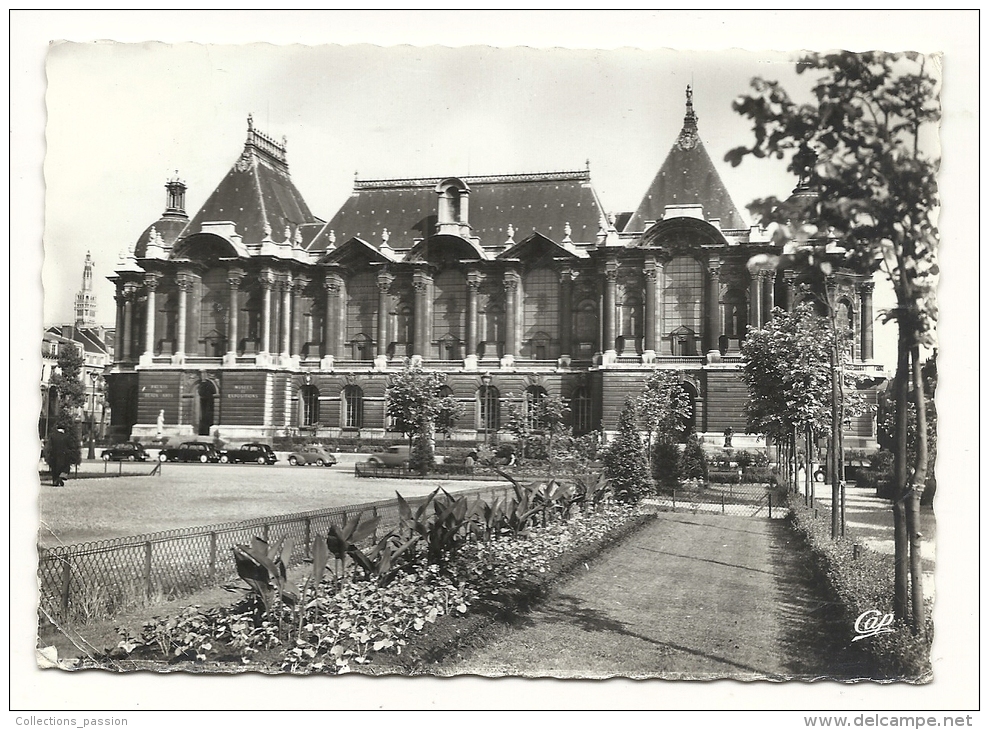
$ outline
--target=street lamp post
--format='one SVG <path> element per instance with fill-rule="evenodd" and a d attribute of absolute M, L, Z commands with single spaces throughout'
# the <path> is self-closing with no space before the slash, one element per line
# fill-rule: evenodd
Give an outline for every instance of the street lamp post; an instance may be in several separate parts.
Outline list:
<path fill-rule="evenodd" d="M 91 371 L 89 375 L 92 383 L 92 399 L 90 407 L 89 423 L 88 453 L 87 458 L 91 460 L 95 459 L 95 411 L 97 390 L 97 386 L 100 382 L 101 378 L 99 374 Z"/>

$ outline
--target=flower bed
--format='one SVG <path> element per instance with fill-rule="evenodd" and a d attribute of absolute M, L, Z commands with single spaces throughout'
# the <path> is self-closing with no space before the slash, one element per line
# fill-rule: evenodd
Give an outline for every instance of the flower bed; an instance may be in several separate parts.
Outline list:
<path fill-rule="evenodd" d="M 796 533 L 805 540 L 816 560 L 819 568 L 844 613 L 844 623 L 848 628 L 848 639 L 851 643 L 855 619 L 867 611 L 878 611 L 883 615 L 893 613 L 894 577 L 894 562 L 892 556 L 880 554 L 861 546 L 856 547 L 850 539 L 833 541 L 830 536 L 830 510 L 818 506 L 821 516 L 815 520 L 814 511 L 791 499 L 791 523 Z M 931 678 L 930 649 L 933 627 L 929 619 L 925 636 L 915 636 L 907 626 L 894 624 L 892 633 L 880 633 L 858 642 L 874 667 L 874 679 L 897 680 L 919 683 L 928 682 Z"/>
<path fill-rule="evenodd" d="M 195 671 L 245 671 L 311 673 L 414 671 L 443 652 L 443 647 L 456 642 L 457 626 L 448 617 L 467 617 L 472 626 L 499 611 L 515 610 L 541 595 L 549 584 L 646 519 L 634 508 L 610 503 L 605 482 L 597 480 L 588 487 L 551 484 L 516 486 L 516 499 L 487 502 L 437 493 L 415 513 L 405 504 L 402 529 L 386 536 L 370 549 L 360 547 L 377 528 L 377 520 L 360 521 L 359 515 L 314 541 L 312 567 L 290 577 L 278 557 L 291 547 L 255 540 L 251 546 L 239 546 L 233 551 L 248 594 L 234 605 L 204 609 L 194 605 L 174 617 L 155 618 L 136 634 L 121 630 L 122 642 L 105 658 L 123 669 L 122 659 L 135 668 L 148 666 Z M 333 572 L 323 572 L 333 559 Z"/>

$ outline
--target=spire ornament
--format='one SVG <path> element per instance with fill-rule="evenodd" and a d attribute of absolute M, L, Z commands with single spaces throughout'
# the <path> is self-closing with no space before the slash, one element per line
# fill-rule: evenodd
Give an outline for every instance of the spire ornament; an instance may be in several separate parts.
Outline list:
<path fill-rule="evenodd" d="M 686 150 L 693 149 L 699 142 L 697 117 L 694 111 L 692 99 L 693 97 L 693 91 L 690 85 L 686 86 L 686 109 L 683 126 L 675 144 L 679 149 Z"/>

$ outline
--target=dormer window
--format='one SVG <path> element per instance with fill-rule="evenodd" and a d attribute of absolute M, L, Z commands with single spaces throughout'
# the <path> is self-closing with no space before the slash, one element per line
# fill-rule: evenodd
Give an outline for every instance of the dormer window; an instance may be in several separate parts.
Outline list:
<path fill-rule="evenodd" d="M 466 237 L 469 233 L 468 206 L 469 187 L 461 180 L 457 178 L 447 178 L 438 184 L 435 190 L 438 197 L 437 220 L 439 233 Z"/>

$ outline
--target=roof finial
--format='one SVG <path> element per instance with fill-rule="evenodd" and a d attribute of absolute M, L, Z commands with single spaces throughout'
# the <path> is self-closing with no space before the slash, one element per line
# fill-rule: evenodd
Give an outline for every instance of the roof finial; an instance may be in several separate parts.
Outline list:
<path fill-rule="evenodd" d="M 254 131 L 253 130 L 253 117 L 251 113 L 249 113 L 247 118 L 248 126 L 248 130 L 249 134 Z"/>
<path fill-rule="evenodd" d="M 686 85 L 686 109 L 683 127 L 676 142 L 676 146 L 683 150 L 691 149 L 699 143 L 697 117 L 694 111 L 692 102 L 693 92 L 691 85 Z"/>
<path fill-rule="evenodd" d="M 515 231 L 514 226 L 510 223 L 507 228 L 507 238 L 506 243 L 514 243 L 514 239 Z"/>
<path fill-rule="evenodd" d="M 563 242 L 567 243 L 571 242 L 571 235 L 572 231 L 570 223 L 566 222 L 564 226 L 564 237 Z"/>
<path fill-rule="evenodd" d="M 389 248 L 388 242 L 390 237 L 390 234 L 387 228 L 382 229 L 381 239 L 382 241 L 380 248 L 385 249 Z"/>
<path fill-rule="evenodd" d="M 328 248 L 334 248 L 336 240 L 336 236 L 335 231 L 331 229 L 328 236 L 329 244 Z"/>

